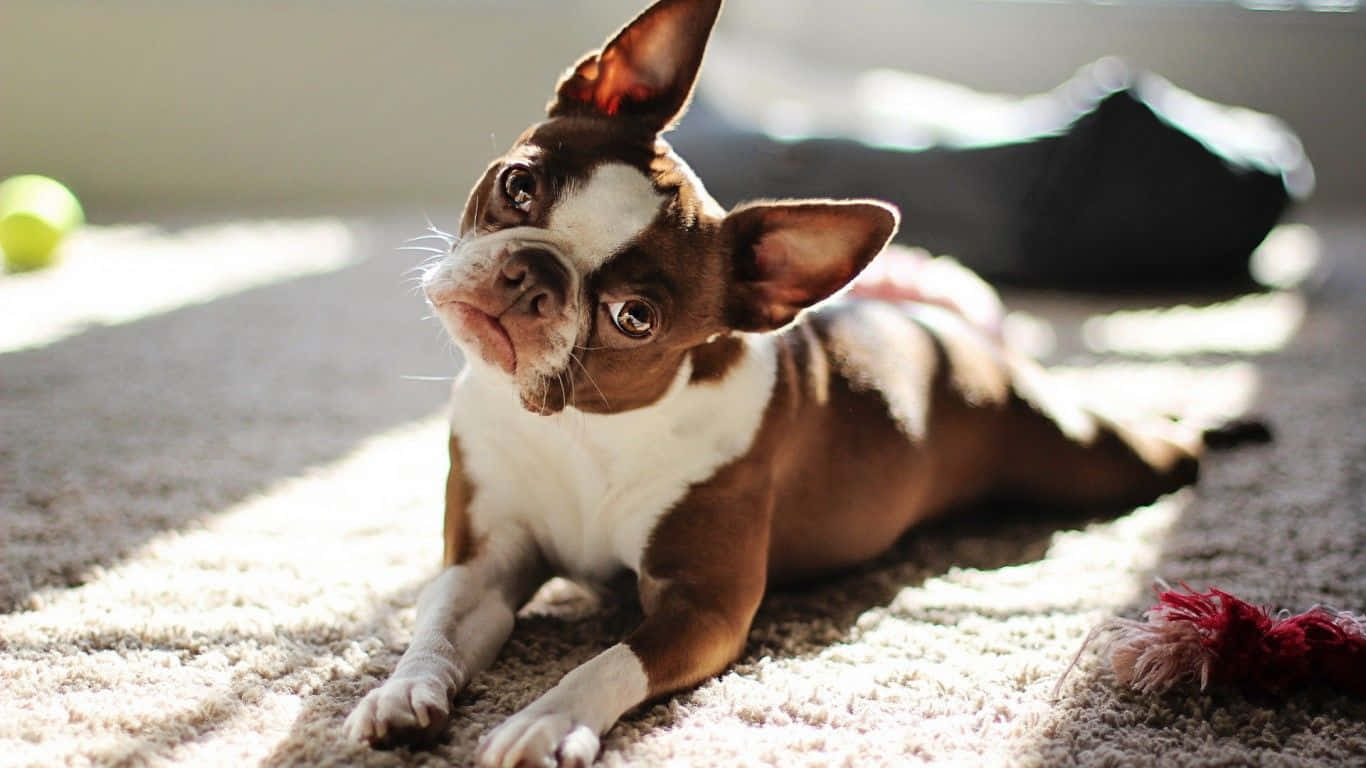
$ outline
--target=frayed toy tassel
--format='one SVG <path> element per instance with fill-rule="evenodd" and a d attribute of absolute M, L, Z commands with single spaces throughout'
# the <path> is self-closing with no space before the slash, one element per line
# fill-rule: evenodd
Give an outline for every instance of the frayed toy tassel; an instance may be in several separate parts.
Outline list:
<path fill-rule="evenodd" d="M 1198 681 L 1201 691 L 1213 683 L 1238 686 L 1246 691 L 1274 694 L 1309 685 L 1322 683 L 1356 695 L 1366 696 L 1366 617 L 1317 607 L 1300 614 L 1275 619 L 1267 608 L 1256 606 L 1215 588 L 1200 594 L 1182 582 L 1181 591 L 1165 588 L 1157 590 L 1157 602 L 1141 620 L 1114 618 L 1099 626 L 1090 634 L 1054 689 L 1054 697 L 1086 647 L 1101 637 L 1100 654 L 1108 659 L 1117 681 L 1146 694 L 1160 693 L 1182 684 Z"/>

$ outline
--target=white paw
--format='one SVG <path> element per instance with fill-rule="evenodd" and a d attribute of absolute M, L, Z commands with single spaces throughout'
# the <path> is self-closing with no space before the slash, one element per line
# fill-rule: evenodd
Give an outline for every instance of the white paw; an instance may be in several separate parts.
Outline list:
<path fill-rule="evenodd" d="M 513 716 L 491 732 L 484 740 L 477 753 L 477 764 L 483 768 L 587 768 L 595 761 L 599 748 L 599 738 L 593 727 L 575 722 L 566 714 L 552 713 L 540 714 L 524 711 Z"/>
<path fill-rule="evenodd" d="M 402 743 L 427 740 L 441 734 L 450 718 L 450 688 L 445 682 L 434 677 L 399 678 L 392 678 L 380 687 L 369 692 L 348 717 L 344 726 L 347 734 L 352 740 L 378 744 Z"/>

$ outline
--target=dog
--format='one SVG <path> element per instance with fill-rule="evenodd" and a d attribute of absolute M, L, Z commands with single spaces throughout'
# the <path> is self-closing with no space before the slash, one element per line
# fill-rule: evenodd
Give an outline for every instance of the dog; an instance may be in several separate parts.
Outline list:
<path fill-rule="evenodd" d="M 479 766 L 591 765 L 601 737 L 628 709 L 715 676 L 738 657 L 767 586 L 842 570 L 883 553 L 910 527 L 970 501 L 1006 493 L 1061 507 L 1122 507 L 1142 504 L 1194 481 L 1204 446 L 1199 431 L 1164 419 L 1127 425 L 1080 404 L 1039 368 L 945 303 L 850 298 L 840 293 L 886 246 L 898 228 L 898 210 L 874 200 L 757 201 L 725 211 L 662 137 L 686 109 L 721 0 L 659 0 L 561 76 L 544 121 L 532 126 L 477 180 L 449 246 L 422 276 L 426 299 L 468 361 L 454 385 L 444 519 L 444 568 L 420 594 L 413 639 L 388 681 L 365 696 L 345 722 L 350 738 L 380 746 L 438 738 L 449 721 L 453 697 L 493 661 L 512 630 L 516 612 L 552 574 L 597 583 L 627 569 L 635 573 L 644 621 L 622 641 L 567 674 L 558 684 L 484 737 L 476 752 Z"/>

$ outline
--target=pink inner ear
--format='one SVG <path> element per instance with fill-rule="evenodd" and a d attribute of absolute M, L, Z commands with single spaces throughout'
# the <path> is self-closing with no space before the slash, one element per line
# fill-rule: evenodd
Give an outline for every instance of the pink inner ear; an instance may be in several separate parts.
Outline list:
<path fill-rule="evenodd" d="M 591 105 L 602 114 L 615 117 L 624 102 L 643 103 L 658 96 L 657 92 L 642 81 L 629 65 L 622 60 L 622 56 L 612 51 L 608 51 L 600 55 L 607 60 L 601 62 L 597 56 L 582 64 L 575 74 L 576 80 L 565 84 L 564 95 L 574 100 Z"/>
<path fill-rule="evenodd" d="M 780 234 L 775 232 L 770 232 L 762 235 L 753 245 L 754 259 L 757 273 L 764 279 L 768 279 L 782 272 L 788 259 L 789 247 L 781 241 Z"/>
<path fill-rule="evenodd" d="M 782 231 L 765 233 L 753 247 L 755 263 L 759 277 L 758 281 L 769 301 L 800 306 L 813 302 L 838 289 L 848 277 L 847 271 L 835 263 L 803 250 L 801 238 Z"/>
<path fill-rule="evenodd" d="M 657 0 L 650 7 L 607 41 L 601 50 L 590 53 L 578 62 L 572 72 L 558 83 L 555 100 L 546 106 L 550 116 L 595 114 L 603 117 L 634 118 L 640 126 L 661 132 L 672 126 L 685 109 L 713 25 L 723 0 Z"/>
<path fill-rule="evenodd" d="M 619 113 L 624 103 L 645 104 L 661 98 L 674 84 L 675 75 L 683 65 L 688 40 L 683 36 L 671 33 L 681 23 L 676 12 L 656 9 L 624 31 L 596 56 L 581 64 L 576 74 L 582 84 L 568 95 L 578 101 L 591 104 L 600 112 L 611 117 Z"/>
<path fill-rule="evenodd" d="M 616 80 L 626 80 L 625 76 L 618 74 L 621 70 L 617 69 L 609 71 L 597 88 L 593 99 L 595 107 L 606 116 L 615 116 L 619 111 L 623 102 L 643 103 L 655 97 L 655 92 L 639 82 L 629 82 L 617 83 Z"/>
<path fill-rule="evenodd" d="M 852 265 L 843 257 L 850 249 L 838 232 L 778 231 L 763 234 L 753 247 L 757 272 L 767 294 L 776 301 L 802 303 L 817 300 L 837 290 L 852 277 Z"/>

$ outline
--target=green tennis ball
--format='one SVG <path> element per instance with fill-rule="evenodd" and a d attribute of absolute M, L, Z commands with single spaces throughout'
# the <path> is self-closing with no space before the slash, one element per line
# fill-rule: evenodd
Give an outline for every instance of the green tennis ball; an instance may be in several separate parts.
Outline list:
<path fill-rule="evenodd" d="M 43 268 L 53 263 L 57 254 L 57 247 L 65 236 L 83 223 L 84 215 L 78 199 L 61 183 L 45 176 L 24 175 L 10 178 L 0 184 L 0 249 L 4 252 L 5 271 L 20 272 Z"/>

